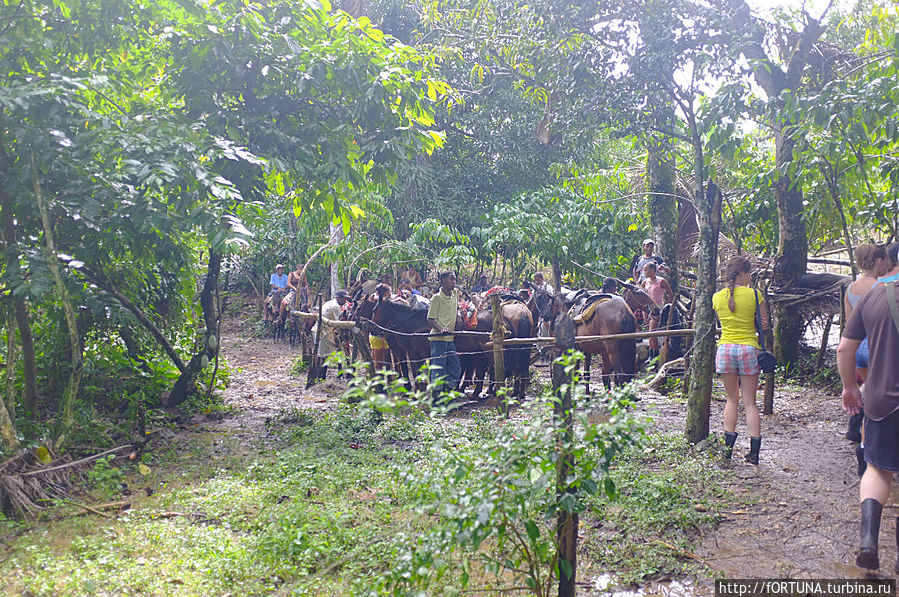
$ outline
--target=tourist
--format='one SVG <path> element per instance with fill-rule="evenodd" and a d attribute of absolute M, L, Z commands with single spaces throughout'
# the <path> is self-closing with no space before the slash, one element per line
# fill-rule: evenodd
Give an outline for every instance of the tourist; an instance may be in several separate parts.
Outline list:
<path fill-rule="evenodd" d="M 868 243 L 856 247 L 854 254 L 856 262 L 862 273 L 846 290 L 844 309 L 848 320 L 861 298 L 873 287 L 877 284 L 879 277 L 887 273 L 890 267 L 890 262 L 886 250 L 882 247 Z M 866 466 L 864 458 L 864 444 L 861 429 L 864 414 L 863 411 L 851 416 L 849 422 L 849 428 L 846 434 L 847 439 L 860 444 L 856 449 L 856 455 L 859 477 L 863 474 Z M 863 383 L 867 377 L 868 357 L 869 344 L 867 339 L 863 339 L 857 351 L 855 359 L 858 379 Z"/>
<path fill-rule="evenodd" d="M 277 305 L 273 300 L 276 294 L 282 295 L 286 292 L 288 285 L 288 277 L 284 272 L 284 264 L 277 264 L 275 268 L 275 272 L 270 275 L 270 290 L 265 300 L 265 321 L 268 322 L 270 318 L 274 318 L 274 312 L 276 308 L 280 308 L 280 300 Z"/>
<path fill-rule="evenodd" d="M 737 438 L 736 427 L 741 395 L 745 407 L 747 428 L 750 436 L 750 450 L 744 459 L 751 464 L 758 465 L 761 440 L 760 427 L 760 418 L 756 402 L 759 373 L 758 356 L 760 348 L 756 330 L 756 308 L 758 292 L 748 287 L 751 282 L 751 262 L 745 256 L 735 256 L 728 261 L 725 276 L 728 286 L 713 295 L 713 306 L 718 316 L 722 329 L 716 356 L 716 372 L 721 375 L 727 396 L 724 412 L 725 456 L 730 459 Z M 763 330 L 768 326 L 764 302 L 759 302 Z"/>
<path fill-rule="evenodd" d="M 650 315 L 649 331 L 653 331 L 659 327 L 660 319 L 660 309 L 668 303 L 673 301 L 674 297 L 673 291 L 667 281 L 663 278 L 657 276 L 658 265 L 654 262 L 650 261 L 643 266 L 643 281 L 640 285 L 653 301 L 658 308 L 653 311 Z M 649 340 L 650 351 L 649 358 L 651 359 L 659 355 L 659 339 L 651 336 Z"/>
<path fill-rule="evenodd" d="M 895 282 L 876 285 L 859 300 L 847 322 L 837 352 L 837 362 L 843 388 L 842 393 L 843 408 L 851 415 L 861 413 L 862 397 L 856 378 L 855 357 L 862 340 L 867 338 L 869 342 L 869 365 L 864 398 L 864 457 L 867 464 L 859 487 L 861 541 L 856 563 L 859 567 L 871 570 L 879 569 L 878 538 L 883 506 L 889 499 L 893 473 L 899 470 L 899 369 L 895 365 L 896 354 L 899 354 L 899 318 L 892 317 L 891 306 L 896 309 Z M 899 560 L 894 569 L 899 573 Z"/>

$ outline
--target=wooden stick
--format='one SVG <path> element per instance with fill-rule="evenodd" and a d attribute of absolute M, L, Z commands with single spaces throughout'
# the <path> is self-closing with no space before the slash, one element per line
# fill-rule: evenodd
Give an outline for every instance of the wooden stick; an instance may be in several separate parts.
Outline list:
<path fill-rule="evenodd" d="M 504 387 L 505 378 L 504 357 L 503 351 L 505 338 L 505 333 L 500 300 L 497 295 L 493 295 L 490 300 L 493 311 L 493 324 L 492 341 L 489 343 L 493 349 L 494 363 L 494 379 L 493 392 L 495 396 L 498 395 L 499 389 Z M 508 399 L 504 401 L 504 414 L 507 419 L 509 415 Z"/>
<path fill-rule="evenodd" d="M 134 449 L 134 445 L 122 445 L 97 454 L 64 464 L 22 473 L 16 473 L 22 476 L 30 476 L 42 474 L 75 466 L 95 460 L 104 456 L 122 451 L 126 449 Z"/>
<path fill-rule="evenodd" d="M 101 511 L 95 508 L 79 502 L 69 499 L 61 499 L 60 501 L 74 505 L 83 509 L 87 511 L 101 516 L 107 518 L 113 518 L 113 516 L 107 513 Z"/>
<path fill-rule="evenodd" d="M 808 263 L 842 266 L 845 267 L 851 267 L 851 263 L 849 261 L 843 260 L 830 259 L 813 257 L 806 258 Z M 845 249 L 841 250 L 845 252 Z"/>
<path fill-rule="evenodd" d="M 648 382 L 645 385 L 650 388 L 656 389 L 656 386 L 667 377 L 669 370 L 686 365 L 683 357 L 667 362 L 663 364 L 656 375 Z"/>

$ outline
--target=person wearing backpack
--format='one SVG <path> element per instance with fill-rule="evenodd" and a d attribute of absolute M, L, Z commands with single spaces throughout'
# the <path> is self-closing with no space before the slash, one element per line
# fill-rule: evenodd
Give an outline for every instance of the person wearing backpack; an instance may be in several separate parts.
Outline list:
<path fill-rule="evenodd" d="M 859 486 L 860 514 L 860 548 L 856 558 L 857 566 L 870 570 L 879 569 L 878 540 L 883 507 L 889 498 L 893 474 L 899 470 L 899 369 L 896 365 L 896 356 L 899 352 L 899 305 L 896 301 L 896 282 L 876 285 L 861 298 L 847 321 L 837 352 L 837 362 L 842 384 L 842 402 L 844 410 L 852 416 L 862 411 L 862 396 L 856 378 L 856 352 L 864 338 L 868 338 L 868 374 L 865 382 L 864 413 L 865 461 L 867 465 Z M 899 574 L 899 559 L 893 569 Z"/>

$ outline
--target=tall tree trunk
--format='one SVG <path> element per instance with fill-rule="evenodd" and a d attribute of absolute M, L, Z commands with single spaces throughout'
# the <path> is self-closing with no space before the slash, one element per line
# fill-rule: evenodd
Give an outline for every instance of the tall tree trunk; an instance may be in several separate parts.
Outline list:
<path fill-rule="evenodd" d="M 712 296 L 716 290 L 718 241 L 721 217 L 721 194 L 716 185 L 710 183 L 707 189 L 703 189 L 703 177 L 704 157 L 700 139 L 694 133 L 694 161 L 695 179 L 694 200 L 697 207 L 700 234 L 697 279 L 694 300 L 694 315 L 693 326 L 695 330 L 693 354 L 689 371 L 687 416 L 685 430 L 688 441 L 695 444 L 708 436 L 711 394 L 713 378 L 716 342 L 716 318 L 712 303 Z"/>
<path fill-rule="evenodd" d="M 562 273 L 561 269 L 559 256 L 555 255 L 552 260 L 553 275 L 555 287 L 557 291 L 561 289 L 562 285 Z"/>
<path fill-rule="evenodd" d="M 789 48 L 779 50 L 780 56 L 774 59 L 769 57 L 766 39 L 767 25 L 752 16 L 747 0 L 728 0 L 734 29 L 741 32 L 740 49 L 749 61 L 753 63 L 755 80 L 768 96 L 768 119 L 775 136 L 775 170 L 778 174 L 774 189 L 778 210 L 779 245 L 773 284 L 781 287 L 793 282 L 797 276 L 806 273 L 808 245 L 801 190 L 789 172 L 793 158 L 794 140 L 790 137 L 789 124 L 781 112 L 786 92 L 795 96 L 801 92 L 803 78 L 817 42 L 824 30 L 821 23 L 833 4 L 829 4 L 818 20 L 805 13 L 806 24 Z M 797 364 L 803 325 L 799 305 L 775 308 L 774 351 L 779 361 L 791 369 Z"/>
<path fill-rule="evenodd" d="M 806 273 L 807 265 L 808 243 L 802 193 L 796 181 L 788 174 L 789 166 L 793 158 L 794 139 L 789 136 L 788 124 L 773 117 L 775 136 L 775 169 L 778 174 L 774 189 L 778 207 L 779 241 L 773 282 L 775 286 L 782 287 L 794 281 L 798 276 Z M 800 342 L 804 328 L 800 305 L 783 306 L 775 302 L 774 351 L 779 363 L 786 365 L 789 371 L 798 364 Z"/>
<path fill-rule="evenodd" d="M 666 263 L 672 269 L 666 276 L 674 294 L 677 295 L 679 280 L 677 263 L 679 248 L 677 231 L 679 218 L 677 197 L 675 195 L 675 171 L 662 145 L 650 145 L 647 160 L 647 186 L 649 193 L 649 208 L 651 224 L 656 245 L 656 254 L 666 259 Z"/>
<path fill-rule="evenodd" d="M 83 371 L 83 353 L 78 330 L 75 312 L 60 269 L 54 242 L 53 231 L 48 210 L 43 198 L 33 154 L 30 157 L 35 197 L 40 212 L 45 244 L 45 256 L 54 281 L 59 300 L 62 304 L 66 322 L 69 340 L 71 357 L 71 368 L 60 405 L 59 419 L 55 433 L 55 443 L 57 450 L 66 444 L 68 434 L 74 422 L 74 407 Z"/>
<path fill-rule="evenodd" d="M 5 402 L 0 399 L 0 437 L 4 450 L 11 454 L 19 449 L 19 443 L 15 425 L 15 406 L 14 381 L 15 345 L 15 323 L 12 305 L 8 308 L 7 325 L 7 352 L 6 375 Z"/>
<path fill-rule="evenodd" d="M 332 299 L 340 288 L 339 269 L 339 261 L 335 261 L 329 265 L 330 281 L 330 295 Z M 344 238 L 343 230 L 340 224 L 329 223 L 329 244 L 336 245 Z M 395 286 L 399 287 L 399 280 L 395 280 Z"/>
<path fill-rule="evenodd" d="M 175 406 L 185 401 L 195 389 L 199 375 L 215 356 L 220 339 L 219 328 L 219 320 L 215 295 L 221 271 L 222 254 L 210 249 L 206 278 L 200 296 L 200 301 L 206 332 L 202 335 L 201 346 L 176 381 L 168 396 L 164 401 L 165 406 Z"/>
<path fill-rule="evenodd" d="M 14 422 L 16 415 L 15 376 L 16 349 L 15 334 L 15 325 L 14 306 L 10 300 L 7 311 L 7 348 L 5 374 L 6 374 L 5 394 L 6 406 L 10 417 Z"/>
<path fill-rule="evenodd" d="M 37 407 L 37 376 L 36 359 L 33 336 L 27 309 L 24 298 L 13 296 L 12 300 L 14 316 L 19 333 L 22 350 L 24 381 L 23 407 L 26 412 L 35 414 Z M 5 190 L 0 190 L 0 206 L 3 220 L 2 235 L 4 244 L 6 248 L 7 266 L 12 276 L 22 276 L 19 261 L 19 251 L 16 237 L 12 199 Z"/>

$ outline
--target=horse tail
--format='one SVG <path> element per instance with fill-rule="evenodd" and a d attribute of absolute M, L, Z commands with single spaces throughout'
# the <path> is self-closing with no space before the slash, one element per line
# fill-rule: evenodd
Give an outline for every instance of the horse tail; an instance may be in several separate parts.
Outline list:
<path fill-rule="evenodd" d="M 529 345 L 513 346 L 510 351 L 510 356 L 511 366 L 508 373 L 523 376 L 528 374 L 530 362 L 530 352 L 532 347 Z M 513 333 L 513 337 L 518 338 L 528 338 L 532 336 L 533 326 L 531 319 L 528 317 L 521 317 Z"/>
<path fill-rule="evenodd" d="M 636 372 L 636 342 L 634 339 L 617 341 L 618 361 L 622 373 L 628 376 L 628 381 Z M 632 333 L 636 332 L 636 319 L 630 310 L 623 310 L 621 315 L 620 324 L 620 333 Z"/>

